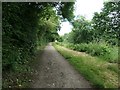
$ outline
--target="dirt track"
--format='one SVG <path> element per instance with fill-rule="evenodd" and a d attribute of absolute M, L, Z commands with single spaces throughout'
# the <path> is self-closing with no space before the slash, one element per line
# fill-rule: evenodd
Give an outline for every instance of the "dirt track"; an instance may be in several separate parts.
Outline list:
<path fill-rule="evenodd" d="M 91 86 L 88 81 L 86 81 L 72 66 L 67 62 L 68 61 L 64 59 L 64 57 L 59 54 L 51 44 L 50 44 L 48 45 L 47 45 L 42 54 L 42 55 L 38 53 L 37 58 L 39 62 L 37 66 L 38 68 L 38 73 L 36 73 L 36 78 L 34 82 L 33 82 L 31 87 L 36 88 L 91 88 Z"/>

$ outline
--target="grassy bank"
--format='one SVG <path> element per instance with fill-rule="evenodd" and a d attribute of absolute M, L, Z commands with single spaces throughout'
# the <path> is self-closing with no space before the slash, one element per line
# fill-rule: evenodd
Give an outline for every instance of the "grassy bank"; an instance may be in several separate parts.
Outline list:
<path fill-rule="evenodd" d="M 54 43 L 53 45 L 66 59 L 67 60 L 68 60 L 70 64 L 72 64 L 74 68 L 88 80 L 91 82 L 94 87 L 101 88 L 117 88 L 118 86 L 118 68 L 117 64 L 110 63 L 100 59 L 96 57 L 93 57 L 85 53 L 78 52 L 71 50 L 68 49 Z"/>
<path fill-rule="evenodd" d="M 104 42 L 98 43 L 87 43 L 89 44 L 83 43 L 79 44 L 65 43 L 57 42 L 57 44 L 63 46 L 67 48 L 71 48 L 70 49 L 78 51 L 87 53 L 93 56 L 95 56 L 101 58 L 103 60 L 107 61 L 111 63 L 118 63 L 119 62 L 118 59 L 118 47 L 108 45 L 108 44 Z"/>

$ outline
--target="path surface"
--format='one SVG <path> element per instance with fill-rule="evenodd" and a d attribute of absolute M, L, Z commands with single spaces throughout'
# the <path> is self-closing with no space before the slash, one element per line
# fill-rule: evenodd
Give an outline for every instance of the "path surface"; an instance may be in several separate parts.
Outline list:
<path fill-rule="evenodd" d="M 47 45 L 42 54 L 43 55 L 39 54 L 41 55 L 38 54 L 38 59 L 40 62 L 37 67 L 38 67 L 38 72 L 36 76 L 37 76 L 35 81 L 34 81 L 32 85 L 34 85 L 31 87 L 36 88 L 91 88 L 91 87 L 88 81 L 86 81 L 72 66 L 67 62 L 68 61 L 64 59 L 64 57 L 59 54 L 51 44 L 50 44 L 48 45 Z"/>

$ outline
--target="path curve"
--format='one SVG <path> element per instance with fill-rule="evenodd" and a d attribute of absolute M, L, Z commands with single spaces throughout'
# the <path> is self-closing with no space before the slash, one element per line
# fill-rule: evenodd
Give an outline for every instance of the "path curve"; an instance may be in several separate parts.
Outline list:
<path fill-rule="evenodd" d="M 91 88 L 91 86 L 88 81 L 83 78 L 67 61 L 67 60 L 63 59 L 65 58 L 59 54 L 51 44 L 48 44 L 45 48 L 42 54 L 43 55 L 39 54 L 37 55 L 39 62 L 37 66 L 38 68 L 38 72 L 36 76 L 36 80 L 32 83 L 32 87 L 35 88 Z"/>

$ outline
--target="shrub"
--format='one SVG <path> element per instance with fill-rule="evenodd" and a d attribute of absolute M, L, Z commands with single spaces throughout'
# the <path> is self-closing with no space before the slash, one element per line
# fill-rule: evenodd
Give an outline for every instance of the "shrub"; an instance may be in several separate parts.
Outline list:
<path fill-rule="evenodd" d="M 70 49 L 82 52 L 85 52 L 92 55 L 93 56 L 97 56 L 107 61 L 112 62 L 118 62 L 118 48 L 113 46 L 108 45 L 105 43 L 93 43 L 85 44 L 87 43 L 75 44 L 75 45 L 71 43 L 64 43 L 66 44 L 62 43 L 56 43 L 58 44 L 67 47 L 65 48 L 70 48 Z"/>

